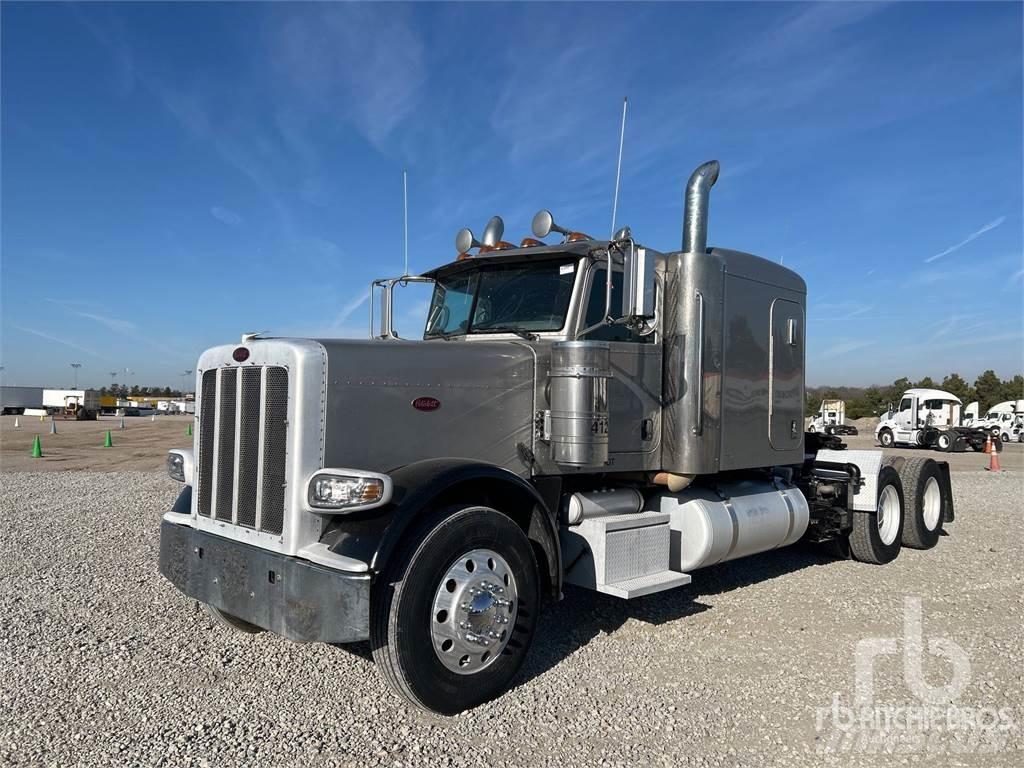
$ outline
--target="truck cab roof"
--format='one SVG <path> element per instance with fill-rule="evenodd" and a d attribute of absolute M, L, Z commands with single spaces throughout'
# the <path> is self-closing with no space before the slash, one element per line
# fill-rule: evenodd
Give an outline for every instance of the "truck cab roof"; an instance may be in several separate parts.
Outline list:
<path fill-rule="evenodd" d="M 960 404 L 961 400 L 951 393 L 935 389 L 923 388 L 912 388 L 905 391 L 903 397 L 916 397 L 920 400 L 938 400 L 954 402 Z"/>

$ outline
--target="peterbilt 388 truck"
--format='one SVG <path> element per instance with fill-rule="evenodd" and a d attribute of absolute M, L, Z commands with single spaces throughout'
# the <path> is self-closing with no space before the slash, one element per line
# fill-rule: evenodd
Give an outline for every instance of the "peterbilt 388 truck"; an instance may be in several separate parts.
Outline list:
<path fill-rule="evenodd" d="M 931 548 L 953 515 L 948 465 L 929 459 L 886 459 L 879 452 L 836 450 L 838 438 L 803 433 L 806 283 L 790 269 L 747 253 L 707 247 L 708 202 L 720 166 L 712 161 L 694 171 L 686 187 L 682 247 L 658 252 L 623 228 L 606 241 L 558 226 L 546 210 L 534 217 L 532 234 L 517 246 L 503 240 L 503 223 L 495 216 L 478 242 L 467 229 L 457 236 L 458 258 L 420 276 L 377 281 L 369 340 L 266 338 L 252 334 L 202 353 L 197 365 L 197 417 L 193 448 L 171 451 L 167 469 L 185 487 L 161 526 L 160 571 L 184 594 L 199 601 L 217 622 L 243 632 L 269 630 L 296 641 L 369 642 L 377 665 L 394 691 L 418 707 L 453 714 L 497 696 L 510 685 L 530 648 L 542 607 L 582 588 L 629 600 L 699 581 L 701 568 L 805 541 L 834 543 L 841 553 L 868 564 L 888 563 L 905 547 Z M 433 296 L 421 339 L 400 339 L 393 325 L 394 292 L 413 280 L 433 283 Z"/>

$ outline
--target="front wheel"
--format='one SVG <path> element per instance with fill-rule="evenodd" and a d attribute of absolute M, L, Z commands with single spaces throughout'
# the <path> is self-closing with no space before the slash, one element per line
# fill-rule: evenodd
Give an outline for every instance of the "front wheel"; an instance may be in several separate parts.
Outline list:
<path fill-rule="evenodd" d="M 1011 442 L 1011 436 L 1007 433 L 1003 433 L 1000 438 L 1002 443 L 1007 443 Z"/>
<path fill-rule="evenodd" d="M 861 562 L 876 564 L 885 564 L 895 559 L 900 552 L 901 536 L 904 525 L 904 490 L 899 474 L 892 466 L 883 466 L 879 472 L 876 508 L 875 512 L 853 511 L 853 525 L 850 535 L 850 548 L 854 558 Z"/>
<path fill-rule="evenodd" d="M 887 448 L 892 447 L 894 443 L 894 439 L 892 431 L 885 427 L 879 434 L 878 438 L 881 446 Z"/>
<path fill-rule="evenodd" d="M 539 574 L 533 550 L 525 534 L 509 517 L 494 509 L 477 505 L 441 511 L 434 524 L 423 527 L 393 559 L 371 597 L 371 645 L 374 658 L 391 688 L 414 705 L 442 714 L 456 714 L 492 699 L 507 689 L 529 651 L 539 611 Z"/>
<path fill-rule="evenodd" d="M 201 603 L 203 610 L 215 624 L 228 629 L 246 634 L 256 634 L 263 631 L 261 628 L 233 615 L 223 611 L 207 603 Z"/>

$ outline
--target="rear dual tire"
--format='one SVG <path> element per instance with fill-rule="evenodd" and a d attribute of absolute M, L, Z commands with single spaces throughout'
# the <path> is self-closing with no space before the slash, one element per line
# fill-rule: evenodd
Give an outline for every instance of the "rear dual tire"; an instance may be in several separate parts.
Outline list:
<path fill-rule="evenodd" d="M 876 507 L 875 511 L 854 511 L 849 541 L 851 554 L 858 561 L 873 564 L 885 564 L 892 561 L 899 555 L 901 543 L 901 533 L 904 523 L 904 492 L 899 473 L 891 466 L 883 466 L 879 472 Z"/>

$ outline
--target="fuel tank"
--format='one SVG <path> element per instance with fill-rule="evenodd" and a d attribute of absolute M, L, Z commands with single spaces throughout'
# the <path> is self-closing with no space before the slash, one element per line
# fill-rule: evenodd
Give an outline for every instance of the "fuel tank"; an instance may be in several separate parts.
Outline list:
<path fill-rule="evenodd" d="M 774 484 L 765 480 L 744 480 L 717 484 L 713 487 L 690 487 L 678 493 L 665 492 L 649 498 L 644 506 L 645 511 L 669 513 L 671 534 L 670 569 L 684 573 L 719 563 L 793 544 L 801 538 L 808 526 L 809 510 L 806 500 L 797 488 L 778 481 Z"/>

